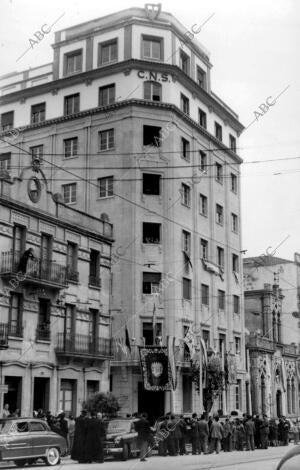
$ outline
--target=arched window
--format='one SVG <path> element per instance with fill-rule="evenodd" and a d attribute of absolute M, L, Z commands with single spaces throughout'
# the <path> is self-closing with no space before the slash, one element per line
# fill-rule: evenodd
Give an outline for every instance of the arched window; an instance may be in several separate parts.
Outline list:
<path fill-rule="evenodd" d="M 152 81 L 147 81 L 145 82 L 144 83 L 144 99 L 154 101 L 161 101 L 161 90 L 162 88 L 160 83 Z"/>

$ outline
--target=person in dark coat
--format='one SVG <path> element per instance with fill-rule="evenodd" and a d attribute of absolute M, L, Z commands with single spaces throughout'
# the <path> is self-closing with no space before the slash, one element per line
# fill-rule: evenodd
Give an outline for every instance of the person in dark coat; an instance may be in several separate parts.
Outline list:
<path fill-rule="evenodd" d="M 200 449 L 199 430 L 199 423 L 197 419 L 197 413 L 193 413 L 192 415 L 191 428 L 192 448 L 192 454 L 195 455 L 198 453 L 200 454 Z"/>
<path fill-rule="evenodd" d="M 245 432 L 246 436 L 246 440 L 247 450 L 254 450 L 255 448 L 254 443 L 255 425 L 253 421 L 251 416 L 249 415 L 247 420 L 244 425 Z"/>
<path fill-rule="evenodd" d="M 148 446 L 151 439 L 151 431 L 150 424 L 148 420 L 148 415 L 145 413 L 143 413 L 140 418 L 135 424 L 135 427 L 138 434 L 138 445 L 140 449 L 140 461 L 146 461 L 146 457 L 148 452 Z"/>
<path fill-rule="evenodd" d="M 75 421 L 75 426 L 74 441 L 71 456 L 72 460 L 76 460 L 80 463 L 86 463 L 87 461 L 86 448 L 87 434 L 88 422 L 89 420 L 87 416 L 87 410 L 82 410 L 81 414 Z"/>
<path fill-rule="evenodd" d="M 25 250 L 19 261 L 18 269 L 21 273 L 25 274 L 27 269 L 28 260 L 31 259 L 35 259 L 33 248 L 28 248 L 30 249 Z"/>
<path fill-rule="evenodd" d="M 89 463 L 93 462 L 97 462 L 99 459 L 100 432 L 99 419 L 98 421 L 96 412 L 91 412 L 91 418 L 87 421 L 86 438 L 85 451 L 86 449 L 86 459 Z"/>
<path fill-rule="evenodd" d="M 282 435 L 282 437 L 283 445 L 286 446 L 289 444 L 289 435 L 290 425 L 289 421 L 286 420 L 286 417 L 283 417 Z"/>
<path fill-rule="evenodd" d="M 106 435 L 106 427 L 104 422 L 102 418 L 102 413 L 98 412 L 97 414 L 97 418 L 99 422 L 98 425 L 99 443 L 98 447 L 97 460 L 95 460 L 99 463 L 103 463 L 104 461 L 104 442 Z"/>
<path fill-rule="evenodd" d="M 65 414 L 62 410 L 62 412 L 60 412 L 57 418 L 57 430 L 56 432 L 64 438 L 66 442 L 67 448 L 68 446 L 68 422 L 65 418 Z"/>
<path fill-rule="evenodd" d="M 186 443 L 187 425 L 183 415 L 181 415 L 180 418 L 178 425 L 179 433 L 178 441 L 179 445 L 179 454 L 181 455 L 185 455 L 186 453 Z"/>
<path fill-rule="evenodd" d="M 200 455 L 202 451 L 205 455 L 208 451 L 208 447 L 207 449 L 208 444 L 208 440 L 209 430 L 208 424 L 205 418 L 204 414 L 202 414 L 199 423 L 198 421 L 199 435 L 199 453 Z"/>
<path fill-rule="evenodd" d="M 262 448 L 261 447 L 260 433 L 260 429 L 262 422 L 261 417 L 260 419 L 259 415 L 256 415 L 254 422 L 255 426 L 255 432 L 254 437 L 255 447 L 258 449 Z"/>
<path fill-rule="evenodd" d="M 268 449 L 269 439 L 269 423 L 266 415 L 263 415 L 263 420 L 260 427 L 260 437 L 262 449 Z"/>
<path fill-rule="evenodd" d="M 173 456 L 177 455 L 178 445 L 178 436 L 177 425 L 177 421 L 174 415 L 172 413 L 169 417 L 168 426 L 167 424 L 167 429 L 169 433 L 167 439 L 167 446 L 169 456 Z"/>

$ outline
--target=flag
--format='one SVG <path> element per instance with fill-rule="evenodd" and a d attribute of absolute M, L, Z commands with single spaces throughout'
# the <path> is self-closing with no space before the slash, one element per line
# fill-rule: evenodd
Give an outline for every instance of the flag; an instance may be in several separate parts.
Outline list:
<path fill-rule="evenodd" d="M 175 390 L 177 386 L 177 378 L 176 369 L 175 354 L 174 349 L 175 351 L 175 337 L 173 336 L 168 336 L 167 344 L 168 350 L 168 355 L 171 373 L 172 386 L 173 390 Z"/>
<path fill-rule="evenodd" d="M 156 314 L 156 307 L 155 294 L 153 297 L 153 313 L 152 320 L 153 336 L 153 344 L 155 343 L 156 331 L 156 323 L 157 319 Z"/>
<path fill-rule="evenodd" d="M 167 347 L 163 347 L 149 346 L 145 347 L 139 346 L 139 350 L 142 376 L 145 390 L 156 391 L 163 391 L 172 390 L 172 377 L 170 364 L 168 357 Z"/>
<path fill-rule="evenodd" d="M 130 353 L 131 353 L 131 346 L 129 336 L 129 334 L 128 329 L 126 324 L 125 326 L 125 344 L 127 347 Z"/>
<path fill-rule="evenodd" d="M 184 249 L 183 251 L 185 259 L 185 263 L 187 264 L 188 263 L 190 265 L 191 269 L 193 268 L 191 260 L 189 255 Z"/>
<path fill-rule="evenodd" d="M 187 345 L 190 351 L 190 353 L 191 357 L 192 357 L 195 351 L 195 336 L 193 332 L 192 332 L 190 328 L 189 329 L 186 334 L 183 340 Z"/>

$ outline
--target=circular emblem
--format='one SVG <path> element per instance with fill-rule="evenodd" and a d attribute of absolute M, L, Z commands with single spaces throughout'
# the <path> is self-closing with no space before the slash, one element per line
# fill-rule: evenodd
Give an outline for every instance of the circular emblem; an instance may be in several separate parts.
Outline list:
<path fill-rule="evenodd" d="M 28 195 L 31 201 L 35 203 L 36 203 L 39 201 L 41 194 L 41 184 L 39 179 L 35 177 L 31 177 L 28 181 L 27 192 L 28 190 Z"/>

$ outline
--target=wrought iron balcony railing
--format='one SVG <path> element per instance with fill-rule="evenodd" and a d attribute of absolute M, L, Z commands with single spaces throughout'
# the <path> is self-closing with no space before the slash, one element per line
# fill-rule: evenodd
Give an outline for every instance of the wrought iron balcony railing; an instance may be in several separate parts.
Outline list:
<path fill-rule="evenodd" d="M 51 337 L 51 333 L 50 326 L 48 323 L 43 323 L 39 325 L 38 326 L 36 330 L 36 339 L 39 340 L 50 341 Z"/>
<path fill-rule="evenodd" d="M 8 324 L 6 323 L 0 323 L 0 349 L 4 349 L 8 348 Z"/>
<path fill-rule="evenodd" d="M 89 277 L 89 285 L 96 287 L 101 287 L 101 280 L 99 276 L 91 275 Z"/>
<path fill-rule="evenodd" d="M 66 272 L 66 277 L 67 281 L 69 281 L 78 282 L 79 280 L 79 273 L 80 272 L 76 271 L 70 267 L 67 267 Z"/>
<path fill-rule="evenodd" d="M 31 282 L 37 284 L 49 285 L 57 287 L 62 287 L 66 286 L 66 267 L 53 261 L 45 260 L 37 258 L 28 258 L 26 269 L 20 267 L 20 258 L 21 260 L 20 252 L 7 251 L 1 253 L 0 273 L 1 276 L 9 276 L 11 277 L 18 274 L 18 279 L 21 279 L 21 282 Z"/>
<path fill-rule="evenodd" d="M 88 335 L 76 334 L 70 334 L 61 332 L 57 334 L 57 338 L 56 353 L 59 355 L 75 356 L 80 357 L 107 358 L 112 356 L 111 340 L 108 338 L 95 338 L 95 339 Z"/>
<path fill-rule="evenodd" d="M 12 322 L 11 321 L 8 325 L 8 336 L 23 338 L 23 326 L 20 324 Z"/>

